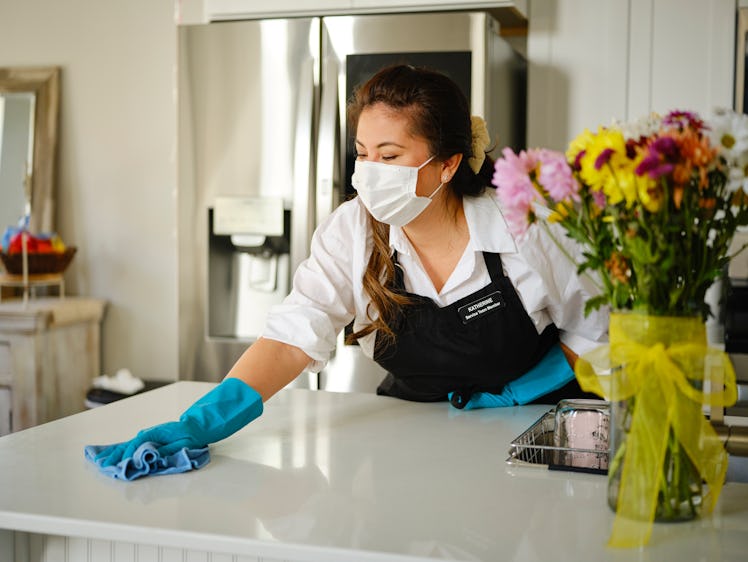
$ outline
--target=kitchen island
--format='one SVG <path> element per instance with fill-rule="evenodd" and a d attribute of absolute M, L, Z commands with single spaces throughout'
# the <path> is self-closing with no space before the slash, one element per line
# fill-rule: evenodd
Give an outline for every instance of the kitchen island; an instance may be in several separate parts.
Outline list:
<path fill-rule="evenodd" d="M 727 482 L 714 515 L 693 522 L 655 526 L 650 545 L 642 550 L 611 550 L 605 546 L 614 516 L 606 504 L 605 476 L 506 465 L 509 443 L 549 409 L 548 405 L 461 412 L 444 403 L 413 403 L 376 395 L 285 389 L 268 402 L 263 416 L 230 438 L 211 446 L 212 462 L 199 471 L 126 482 L 109 479 L 84 460 L 83 446 L 125 440 L 141 428 L 172 419 L 209 389 L 211 383 L 181 382 L 0 438 L 0 560 L 33 561 L 235 561 L 239 562 L 324 561 L 511 560 L 515 561 L 744 560 L 748 549 L 748 484 Z"/>

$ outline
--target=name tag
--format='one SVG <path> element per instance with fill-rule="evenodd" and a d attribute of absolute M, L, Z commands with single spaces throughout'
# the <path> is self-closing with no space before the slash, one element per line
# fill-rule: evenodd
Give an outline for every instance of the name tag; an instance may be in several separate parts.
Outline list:
<path fill-rule="evenodd" d="M 484 297 L 458 308 L 458 313 L 463 323 L 466 324 L 481 317 L 486 314 L 499 309 L 504 308 L 506 304 L 500 291 L 497 291 Z"/>

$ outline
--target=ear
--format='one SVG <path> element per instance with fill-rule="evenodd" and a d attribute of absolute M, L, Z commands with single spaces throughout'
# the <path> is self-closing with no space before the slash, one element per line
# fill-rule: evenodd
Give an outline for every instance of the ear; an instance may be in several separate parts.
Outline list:
<path fill-rule="evenodd" d="M 451 180 L 455 173 L 462 160 L 463 156 L 461 153 L 456 153 L 446 159 L 441 163 L 442 167 L 440 175 L 440 178 L 443 183 L 447 183 Z"/>

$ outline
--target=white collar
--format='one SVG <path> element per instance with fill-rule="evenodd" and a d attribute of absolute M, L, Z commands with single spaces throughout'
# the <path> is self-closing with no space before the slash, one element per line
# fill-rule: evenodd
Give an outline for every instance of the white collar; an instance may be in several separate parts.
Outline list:
<path fill-rule="evenodd" d="M 514 238 L 509 231 L 508 226 L 499 206 L 494 190 L 488 187 L 484 193 L 478 197 L 467 196 L 463 197 L 463 207 L 470 236 L 469 247 L 475 251 L 497 253 L 514 253 L 518 251 Z M 390 248 L 402 254 L 410 255 L 412 247 L 401 227 L 390 226 L 389 239 Z"/>

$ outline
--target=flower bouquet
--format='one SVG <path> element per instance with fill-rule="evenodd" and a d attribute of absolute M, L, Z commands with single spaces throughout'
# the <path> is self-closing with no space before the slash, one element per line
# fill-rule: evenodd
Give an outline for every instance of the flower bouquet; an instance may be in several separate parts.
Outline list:
<path fill-rule="evenodd" d="M 748 223 L 748 116 L 720 110 L 708 125 L 695 113 L 678 111 L 663 116 L 651 115 L 632 123 L 615 122 L 594 132 L 586 130 L 571 142 L 565 154 L 541 148 L 516 153 L 507 148 L 496 164 L 494 180 L 503 211 L 513 233 L 521 236 L 530 226 L 563 233 L 577 242 L 583 251 L 577 272 L 594 277 L 600 293 L 586 303 L 586 310 L 610 306 L 609 344 L 581 359 L 575 368 L 581 387 L 611 400 L 614 422 L 609 473 L 609 502 L 616 512 L 610 546 L 639 546 L 648 543 L 653 520 L 681 520 L 695 517 L 703 506 L 711 510 L 720 494 L 728 458 L 717 435 L 702 414 L 702 405 L 721 406 L 735 402 L 734 371 L 726 355 L 708 347 L 704 323 L 710 311 L 705 301 L 706 291 L 723 273 L 732 256 L 728 252 L 735 231 Z M 708 484 L 709 494 L 702 496 L 702 480 Z M 721 380 L 709 380 L 714 372 Z"/>

